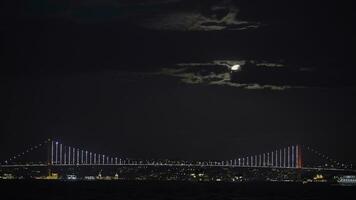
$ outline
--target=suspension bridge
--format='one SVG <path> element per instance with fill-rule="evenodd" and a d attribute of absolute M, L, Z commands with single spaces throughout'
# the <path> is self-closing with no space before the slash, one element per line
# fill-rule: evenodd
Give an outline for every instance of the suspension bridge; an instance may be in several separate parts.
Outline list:
<path fill-rule="evenodd" d="M 46 167 L 55 166 L 59 167 L 74 166 L 156 166 L 179 167 L 224 167 L 247 168 L 269 168 L 292 169 L 336 170 L 337 171 L 352 170 L 352 164 L 346 164 L 336 160 L 310 147 L 298 144 L 292 145 L 266 152 L 238 157 L 229 160 L 211 161 L 213 160 L 203 161 L 179 161 L 164 159 L 166 160 L 150 160 L 130 159 L 120 156 L 114 156 L 90 151 L 86 149 L 67 145 L 56 140 L 48 139 L 40 143 L 32 146 L 27 149 L 10 157 L 7 159 L 2 161 L 0 166 L 5 168 L 8 167 Z M 320 160 L 322 164 L 309 165 L 307 166 L 304 165 L 305 157 L 303 152 L 308 152 Z M 36 153 L 40 152 L 45 153 L 45 160 L 37 161 L 29 160 L 25 161 L 21 158 L 25 158 L 27 154 Z"/>

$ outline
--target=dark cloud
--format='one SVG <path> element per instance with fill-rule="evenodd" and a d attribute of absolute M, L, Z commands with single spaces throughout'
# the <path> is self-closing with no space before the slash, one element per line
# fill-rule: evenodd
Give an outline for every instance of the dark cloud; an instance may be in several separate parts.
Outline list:
<path fill-rule="evenodd" d="M 56 18 L 70 20 L 79 23 L 117 22 L 123 23 L 123 22 L 150 29 L 160 30 L 199 31 L 205 31 L 231 29 L 235 30 L 250 29 L 258 28 L 261 24 L 257 22 L 249 22 L 238 17 L 239 10 L 232 1 L 208 1 L 203 4 L 197 0 L 170 0 L 164 1 L 159 0 L 137 1 L 115 0 L 100 0 L 58 1 L 39 0 L 34 3 L 23 1 L 7 5 L 6 7 L 12 7 L 11 12 L 4 10 L 3 14 L 17 18 Z"/>
<path fill-rule="evenodd" d="M 168 12 L 158 13 L 143 21 L 142 25 L 145 27 L 154 29 L 163 30 L 194 31 L 213 31 L 229 29 L 233 29 L 237 30 L 241 29 L 258 28 L 261 24 L 257 22 L 249 22 L 238 18 L 239 9 L 230 1 L 213 1 L 213 3 L 209 3 L 204 6 L 190 6 L 189 9 L 179 9 L 180 7 L 173 9 Z M 183 1 L 179 4 L 193 4 L 187 1 Z"/>
<path fill-rule="evenodd" d="M 207 63 L 185 63 L 179 64 L 175 67 L 168 68 L 164 68 L 156 74 L 175 77 L 180 79 L 183 83 L 192 84 L 201 84 L 227 86 L 248 89 L 264 89 L 279 90 L 300 88 L 324 88 L 347 87 L 354 87 L 356 83 L 351 76 L 346 75 L 347 72 L 327 69 L 319 69 L 317 70 L 312 68 L 291 66 L 280 63 L 249 61 L 225 60 L 220 60 Z M 231 66 L 236 65 L 237 64 L 241 66 L 239 70 L 235 71 L 231 70 Z M 338 77 L 343 77 L 343 79 L 339 79 Z"/>

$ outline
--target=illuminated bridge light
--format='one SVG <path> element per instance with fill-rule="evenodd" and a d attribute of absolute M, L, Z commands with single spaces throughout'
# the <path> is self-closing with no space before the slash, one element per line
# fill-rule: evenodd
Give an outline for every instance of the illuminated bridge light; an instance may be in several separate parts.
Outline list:
<path fill-rule="evenodd" d="M 163 161 L 119 159 L 118 157 L 112 157 L 108 155 L 99 154 L 73 147 L 67 146 L 55 140 L 51 140 L 51 143 L 44 145 L 37 144 L 34 148 L 40 149 L 39 147 L 47 148 L 48 156 L 46 161 L 41 163 L 47 165 L 150 165 L 157 166 L 155 165 L 166 166 L 211 166 L 244 167 L 263 167 L 294 168 L 299 169 L 303 168 L 302 161 L 302 145 L 291 145 L 284 148 L 275 149 L 275 150 L 263 153 L 237 158 L 217 162 L 217 161 L 183 161 L 161 160 Z M 333 168 L 337 167 L 348 168 L 352 165 L 345 162 L 339 162 L 331 158 L 327 155 L 313 149 L 309 148 L 311 153 L 312 152 L 324 161 L 321 165 L 317 164 L 315 168 L 321 167 L 325 168 Z M 30 146 L 27 150 L 13 155 L 6 160 L 1 162 L 4 165 L 21 163 L 21 159 L 28 153 L 31 153 L 30 149 L 34 146 Z M 31 165 L 35 162 L 29 162 L 26 164 Z M 303 151 L 308 149 L 303 146 Z"/>

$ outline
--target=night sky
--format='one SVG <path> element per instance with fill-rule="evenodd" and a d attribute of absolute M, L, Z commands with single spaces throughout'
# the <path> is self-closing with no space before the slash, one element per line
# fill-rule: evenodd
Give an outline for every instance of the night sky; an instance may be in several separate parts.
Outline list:
<path fill-rule="evenodd" d="M 312 146 L 338 160 L 355 163 L 356 86 L 355 71 L 355 52 L 356 35 L 353 29 L 355 16 L 352 3 L 337 1 L 327 3 L 323 1 L 281 1 L 157 0 L 41 0 L 37 1 L 11 1 L 0 5 L 1 55 L 0 59 L 1 71 L 1 115 L 0 156 L 1 160 L 47 138 L 55 138 L 66 144 L 87 147 L 92 151 L 115 154 L 135 158 L 208 159 L 231 159 L 242 155 L 263 152 L 298 143 Z M 237 64 L 242 67 L 232 73 L 230 67 Z"/>

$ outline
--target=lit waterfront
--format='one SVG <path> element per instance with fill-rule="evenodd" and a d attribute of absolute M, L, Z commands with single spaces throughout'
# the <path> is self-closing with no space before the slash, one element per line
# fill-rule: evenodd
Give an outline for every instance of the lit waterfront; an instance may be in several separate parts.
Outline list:
<path fill-rule="evenodd" d="M 103 166 L 49 166 L 45 167 L 11 167 L 1 168 L 0 175 L 0 179 L 18 179 L 25 180 L 29 179 L 46 180 L 77 181 L 81 180 L 90 181 L 105 181 L 110 180 L 115 181 L 177 181 L 200 182 L 287 182 L 310 183 L 337 183 L 341 178 L 345 174 L 355 175 L 356 173 L 351 170 L 338 170 L 293 169 L 273 168 L 254 168 L 232 167 L 226 166 L 221 167 L 181 166 Z"/>

